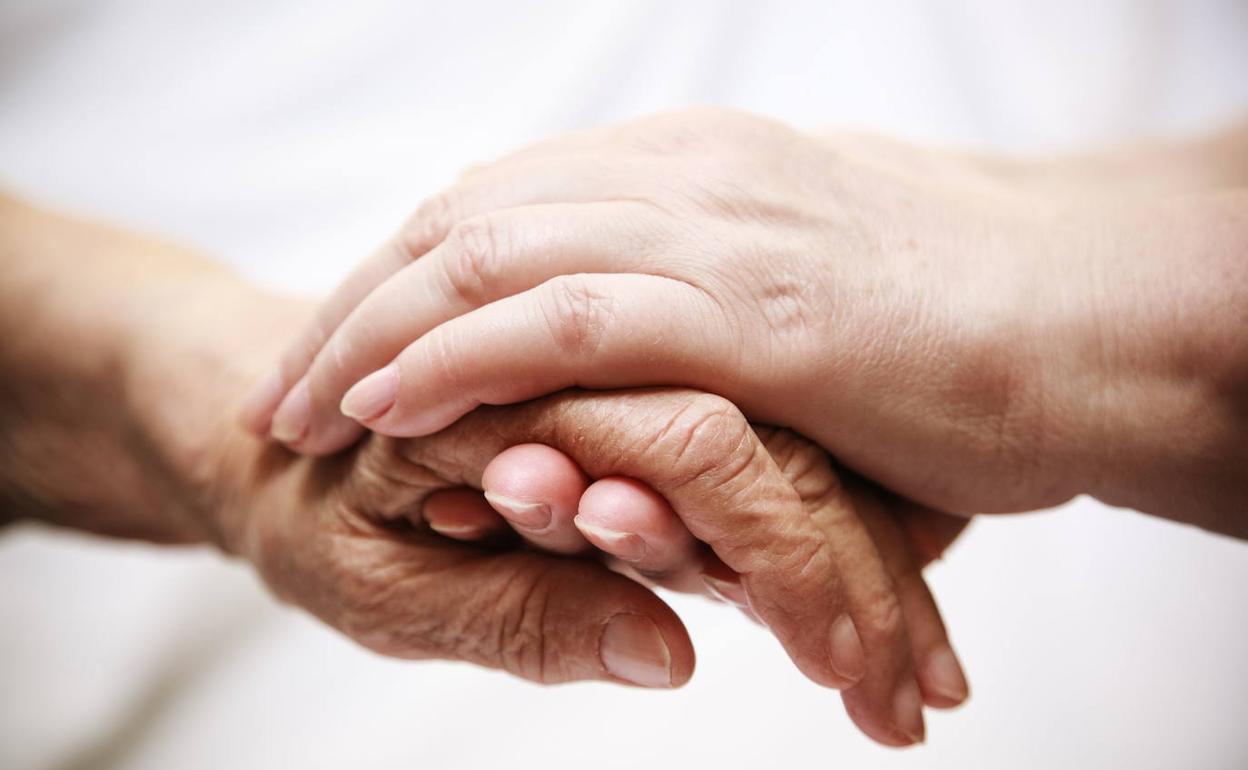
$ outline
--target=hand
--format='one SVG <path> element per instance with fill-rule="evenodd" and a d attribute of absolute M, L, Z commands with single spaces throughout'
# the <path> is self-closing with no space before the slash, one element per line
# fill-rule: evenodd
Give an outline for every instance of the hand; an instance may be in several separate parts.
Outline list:
<path fill-rule="evenodd" d="M 674 383 L 715 392 L 737 403 L 756 421 L 792 426 L 864 476 L 913 501 L 946 511 L 981 512 L 1027 510 L 1054 505 L 1082 492 L 1228 531 L 1242 528 L 1242 486 L 1227 483 L 1234 461 L 1211 469 L 1210 456 L 1234 459 L 1225 446 L 1245 443 L 1211 415 L 1235 412 L 1244 392 L 1243 367 L 1221 384 L 1192 382 L 1190 354 L 1205 349 L 1211 370 L 1228 374 L 1214 350 L 1248 363 L 1248 346 L 1230 334 L 1239 302 L 1200 302 L 1218 291 L 1245 292 L 1240 277 L 1244 198 L 1153 205 L 1134 190 L 1014 184 L 1017 173 L 989 173 L 990 164 L 861 138 L 816 139 L 763 119 L 719 111 L 691 111 L 554 140 L 475 171 L 419 211 L 391 244 L 354 274 L 256 395 L 246 418 L 301 452 L 329 453 L 355 440 L 361 428 L 338 409 L 378 432 L 400 436 L 427 435 L 482 403 L 511 403 L 573 385 L 598 388 Z M 1181 220 L 1187 233 L 1219 233 L 1196 260 L 1174 262 L 1191 238 L 1174 236 Z M 1141 433 L 1134 415 L 1161 407 L 1161 432 Z M 1184 326 L 1166 324 L 1175 294 L 1190 298 L 1182 306 Z M 1127 287 L 1106 292 L 1125 271 L 1139 277 Z M 1211 406 L 1208 392 L 1240 394 Z M 1207 504 L 1214 480 L 1222 500 Z"/>
<path fill-rule="evenodd" d="M 879 741 L 902 746 L 922 738 L 921 703 L 952 706 L 966 697 L 963 679 L 907 538 L 869 492 L 838 483 L 821 452 L 785 432 L 769 431 L 766 451 L 735 410 L 721 399 L 680 390 L 605 394 L 568 393 L 510 409 L 480 410 L 428 439 L 397 442 L 374 436 L 347 458 L 297 460 L 271 449 L 264 472 L 238 474 L 260 482 L 234 491 L 222 506 L 230 547 L 253 559 L 274 589 L 375 650 L 405 657 L 451 657 L 499 667 L 542 681 L 606 677 L 659 687 L 683 683 L 692 669 L 692 652 L 684 630 L 663 603 L 634 583 L 582 563 L 518 551 L 457 546 L 423 528 L 423 521 L 480 520 L 485 500 L 461 487 L 480 487 L 490 459 L 496 486 L 534 505 L 549 491 L 550 524 L 535 527 L 526 519 L 527 538 L 567 551 L 583 550 L 566 541 L 575 505 L 615 514 L 609 501 L 595 503 L 578 476 L 638 478 L 661 495 L 658 514 L 644 517 L 640 528 L 653 548 L 638 558 L 611 540 L 594 540 L 672 587 L 700 590 L 707 572 L 766 621 L 804 673 L 821 684 L 845 688 L 846 707 L 863 730 Z M 669 648 L 640 661 L 598 657 L 598 630 L 619 613 L 652 619 Z M 566 473 L 534 478 L 532 457 L 509 468 L 530 471 L 530 482 L 509 474 L 506 447 L 536 441 L 558 448 L 576 463 Z M 694 535 L 714 552 L 701 550 Z"/>
<path fill-rule="evenodd" d="M 484 466 L 510 445 L 539 442 L 560 450 L 591 478 L 632 477 L 666 499 L 691 535 L 710 546 L 703 563 L 739 575 L 744 595 L 805 673 L 822 684 L 847 687 L 844 697 L 857 723 L 882 742 L 909 743 L 923 732 L 916 668 L 930 702 L 943 694 L 924 680 L 941 654 L 951 656 L 938 615 L 902 539 L 876 527 L 871 509 L 861 519 L 829 470 L 786 442 L 783 472 L 736 409 L 718 397 L 684 392 L 565 394 L 519 407 L 482 411 L 434 437 L 405 443 L 374 436 L 350 454 L 319 460 L 295 457 L 236 428 L 229 407 L 286 331 L 307 320 L 302 307 L 247 287 L 218 267 L 164 244 L 13 203 L 0 206 L 0 250 L 13 268 L 0 279 L 0 328 L 16 330 L 0 348 L 5 398 L 0 400 L 0 439 L 10 451 L 0 473 L 0 500 L 13 514 L 120 536 L 189 543 L 210 541 L 252 560 L 276 591 L 373 648 L 408 657 L 445 656 L 500 667 L 546 682 L 589 677 L 679 685 L 693 664 L 687 637 L 669 609 L 643 587 L 587 561 L 467 546 L 403 524 L 418 508 L 484 503 L 458 486 L 480 487 Z"/>
<path fill-rule="evenodd" d="M 480 476 L 485 499 L 467 489 L 426 503 L 421 518 L 432 530 L 458 540 L 501 546 L 512 543 L 515 533 L 535 547 L 571 555 L 598 548 L 614 568 L 641 582 L 680 591 L 702 593 L 736 606 L 757 622 L 740 577 L 698 542 L 661 495 L 629 477 L 607 477 L 592 481 L 567 455 L 540 443 L 513 446 L 492 459 Z M 772 428 L 757 428 L 759 439 L 801 496 L 815 498 L 838 489 L 867 529 L 884 559 L 902 602 L 924 700 L 930 706 L 945 708 L 960 704 L 968 695 L 965 678 L 948 644 L 919 570 L 942 553 L 967 524 L 965 520 L 906 503 L 849 477 L 837 479 L 826 453 L 792 433 Z M 818 506 L 812 506 L 812 516 L 819 516 Z"/>

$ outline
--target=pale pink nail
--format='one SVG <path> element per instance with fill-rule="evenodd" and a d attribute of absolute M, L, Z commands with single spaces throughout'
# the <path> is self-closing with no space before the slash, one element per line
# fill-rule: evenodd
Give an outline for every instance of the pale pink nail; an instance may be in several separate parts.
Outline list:
<path fill-rule="evenodd" d="M 480 538 L 483 533 L 482 529 L 479 525 L 467 524 L 454 524 L 435 521 L 429 521 L 428 524 L 431 529 L 439 534 L 453 539 L 464 540 L 472 540 Z"/>
<path fill-rule="evenodd" d="M 930 691 L 957 704 L 963 702 L 969 696 L 969 688 L 963 671 L 952 649 L 945 644 L 930 653 L 924 668 L 925 684 Z"/>
<path fill-rule="evenodd" d="M 860 638 L 853 621 L 848 613 L 843 613 L 833 623 L 830 631 L 831 665 L 834 671 L 851 685 L 856 683 L 865 675 L 866 669 L 865 655 Z"/>
<path fill-rule="evenodd" d="M 600 640 L 599 651 L 602 664 L 610 674 L 620 679 L 646 687 L 671 687 L 671 658 L 669 650 L 654 622 L 643 616 L 631 614 L 621 614 L 613 617 L 605 627 Z"/>
<path fill-rule="evenodd" d="M 271 434 L 274 439 L 287 444 L 296 443 L 305 437 L 309 429 L 311 404 L 307 381 L 302 379 L 284 399 L 272 419 Z"/>
<path fill-rule="evenodd" d="M 348 417 L 363 422 L 375 420 L 389 411 L 396 401 L 399 382 L 399 368 L 395 365 L 390 365 L 369 375 L 355 384 L 344 396 L 340 404 L 340 411 Z"/>
<path fill-rule="evenodd" d="M 639 535 L 615 530 L 588 523 L 583 517 L 578 515 L 574 519 L 574 524 L 590 541 L 603 550 L 620 559 L 629 562 L 637 562 L 644 558 L 646 551 L 645 541 Z"/>
<path fill-rule="evenodd" d="M 529 530 L 543 530 L 550 525 L 552 517 L 551 508 L 546 504 L 534 502 L 527 502 L 495 493 L 487 491 L 483 494 L 492 507 L 511 522 Z"/>
<path fill-rule="evenodd" d="M 925 730 L 922 712 L 922 698 L 917 682 L 912 678 L 902 684 L 898 689 L 894 697 L 894 712 L 897 729 L 908 739 L 913 743 L 922 743 L 925 736 Z"/>

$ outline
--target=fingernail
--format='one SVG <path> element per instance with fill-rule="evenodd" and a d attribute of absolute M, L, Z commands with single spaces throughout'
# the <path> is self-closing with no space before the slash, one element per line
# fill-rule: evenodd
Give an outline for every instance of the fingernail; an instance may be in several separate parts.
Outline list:
<path fill-rule="evenodd" d="M 372 373 L 355 384 L 344 396 L 340 404 L 340 411 L 346 416 L 361 422 L 366 422 L 377 419 L 389 411 L 396 401 L 399 381 L 399 368 L 395 365 L 391 365 Z"/>
<path fill-rule="evenodd" d="M 641 560 L 646 554 L 646 543 L 639 535 L 590 524 L 578 515 L 573 520 L 576 527 L 589 539 L 595 544 L 612 555 L 625 561 L 634 562 Z"/>
<path fill-rule="evenodd" d="M 926 686 L 936 694 L 957 704 L 963 702 L 969 696 L 969 688 L 963 671 L 952 649 L 947 646 L 941 646 L 929 655 L 924 669 Z"/>
<path fill-rule="evenodd" d="M 922 700 L 917 681 L 910 679 L 899 687 L 894 698 L 894 710 L 897 729 L 914 744 L 923 742 L 925 735 L 925 730 L 922 712 Z"/>
<path fill-rule="evenodd" d="M 306 380 L 301 380 L 284 399 L 272 419 L 271 434 L 274 439 L 287 444 L 298 442 L 308 433 L 310 419 L 310 397 Z"/>
<path fill-rule="evenodd" d="M 487 491 L 484 495 L 491 506 L 510 521 L 525 528 L 533 530 L 543 530 L 550 525 L 552 515 L 549 506 L 542 503 L 525 502 Z"/>
<path fill-rule="evenodd" d="M 428 524 L 431 529 L 439 534 L 451 538 L 461 540 L 470 540 L 479 538 L 482 533 L 482 528 L 476 525 L 459 525 L 434 521 L 429 521 Z"/>
<path fill-rule="evenodd" d="M 833 623 L 830 634 L 831 648 L 831 666 L 836 673 L 848 681 L 851 685 L 858 682 L 865 675 L 866 669 L 865 655 L 860 638 L 853 621 L 848 613 L 843 613 Z"/>
<path fill-rule="evenodd" d="M 612 676 L 646 687 L 671 687 L 671 659 L 669 650 L 654 622 L 643 616 L 631 614 L 621 614 L 613 617 L 606 626 L 601 637 L 599 651 L 602 664 Z"/>
<path fill-rule="evenodd" d="M 283 378 L 279 369 L 274 369 L 256 382 L 242 403 L 240 416 L 244 426 L 253 431 L 260 432 L 267 430 L 269 414 L 277 405 L 283 393 Z"/>
<path fill-rule="evenodd" d="M 748 600 L 744 589 L 740 584 L 701 573 L 700 577 L 710 593 L 725 602 L 744 608 L 748 608 Z"/>

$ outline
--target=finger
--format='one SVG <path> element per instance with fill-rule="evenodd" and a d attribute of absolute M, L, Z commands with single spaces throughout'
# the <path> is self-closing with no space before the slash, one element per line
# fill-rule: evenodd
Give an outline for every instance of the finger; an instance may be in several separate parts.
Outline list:
<path fill-rule="evenodd" d="M 847 589 L 859 583 L 858 554 L 833 549 L 828 539 L 840 534 L 817 524 L 806 511 L 801 498 L 765 450 L 738 409 L 722 398 L 690 391 L 665 389 L 609 393 L 571 392 L 504 409 L 482 407 L 435 436 L 392 444 L 412 463 L 455 468 L 452 481 L 476 485 L 472 474 L 505 448 L 517 443 L 536 442 L 561 450 L 591 477 L 625 476 L 644 482 L 668 501 L 694 537 L 706 543 L 729 568 L 742 575 L 754 607 L 807 677 L 822 684 L 841 687 L 853 685 L 859 672 L 845 664 L 842 652 L 833 653 L 833 639 L 843 636 L 845 622 L 836 622 L 864 601 Z M 903 643 L 885 648 L 909 662 L 909 652 Z M 878 677 L 902 666 L 884 667 L 880 663 Z M 872 640 L 887 636 L 872 629 Z M 864 623 L 874 620 L 864 609 Z M 872 586 L 870 573 L 862 585 Z"/>
<path fill-rule="evenodd" d="M 509 448 L 491 461 L 483 475 L 483 484 L 495 509 L 510 519 L 515 530 L 538 547 L 565 553 L 583 551 L 587 543 L 628 566 L 629 572 L 664 588 L 689 593 L 709 593 L 745 608 L 744 590 L 735 575 L 727 580 L 705 574 L 704 547 L 693 537 L 664 498 L 641 482 L 623 477 L 607 477 L 585 487 L 585 477 L 569 458 L 549 446 L 530 444 Z M 578 513 L 572 522 L 561 516 L 553 517 L 559 524 L 548 523 L 546 511 L 561 510 L 579 493 Z M 540 510 L 542 533 L 532 537 L 530 526 L 523 523 L 534 509 Z M 563 542 L 570 537 L 572 546 L 549 546 L 553 542 Z M 506 488 L 506 495 L 495 490 Z"/>
<path fill-rule="evenodd" d="M 665 500 L 642 482 L 622 477 L 611 477 L 595 481 L 586 488 L 586 477 L 566 455 L 545 445 L 529 444 L 507 449 L 489 463 L 481 480 L 493 507 L 509 519 L 515 530 L 536 546 L 562 553 L 576 553 L 590 545 L 628 565 L 631 571 L 650 582 L 679 592 L 700 593 L 708 590 L 702 576 L 703 550 Z M 575 519 L 570 520 L 562 513 L 579 494 Z M 541 530 L 535 535 L 528 521 L 530 516 L 539 516 Z"/>
<path fill-rule="evenodd" d="M 969 696 L 969 686 L 963 669 L 949 639 L 942 617 L 921 569 L 938 556 L 966 526 L 968 519 L 940 512 L 885 493 L 881 498 L 887 514 L 871 509 L 864 516 L 893 576 L 906 616 L 919 683 L 926 703 L 934 708 L 949 708 L 962 704 Z"/>
<path fill-rule="evenodd" d="M 540 444 L 523 444 L 503 450 L 485 468 L 482 475 L 482 487 L 489 504 L 526 540 L 535 546 L 554 553 L 573 554 L 588 550 L 589 544 L 573 524 L 579 500 L 590 481 L 574 462 L 560 451 Z"/>
<path fill-rule="evenodd" d="M 649 579 L 672 590 L 701 594 L 707 589 L 702 577 L 703 548 L 688 530 L 665 499 L 643 482 L 624 477 L 608 477 L 592 483 L 580 498 L 575 525 L 589 542 L 605 553 L 620 560 Z"/>
<path fill-rule="evenodd" d="M 440 490 L 433 493 L 426 499 L 418 518 L 428 525 L 430 529 L 442 536 L 462 541 L 482 541 L 502 538 L 509 530 L 507 524 L 490 506 L 480 491 L 466 488 Z M 412 524 L 420 524 L 416 516 Z"/>
<path fill-rule="evenodd" d="M 933 707 L 948 708 L 961 704 L 969 696 L 969 688 L 963 671 L 950 643 L 940 612 L 921 572 L 920 564 L 900 521 L 888 506 L 891 499 L 868 493 L 861 482 L 849 481 L 850 494 L 854 497 L 859 516 L 870 532 L 895 587 L 905 620 L 916 677 L 924 702 Z"/>
<path fill-rule="evenodd" d="M 342 410 L 376 432 L 397 436 L 427 435 L 446 426 L 480 404 L 512 404 L 571 386 L 598 388 L 657 384 L 710 386 L 730 397 L 738 387 L 724 372 L 739 371 L 738 351 L 720 307 L 703 292 L 677 280 L 645 275 L 580 275 L 555 278 L 533 290 L 502 299 L 441 325 L 405 349 L 392 363 L 355 384 L 343 399 Z"/>
<path fill-rule="evenodd" d="M 558 275 L 587 272 L 626 272 L 640 266 L 647 256 L 660 248 L 656 214 L 636 203 L 589 203 L 585 204 L 527 206 L 464 219 L 433 250 L 399 270 L 357 305 L 328 338 L 296 389 L 305 388 L 307 393 L 290 396 L 279 411 L 279 424 L 286 422 L 288 411 L 299 424 L 286 432 L 299 438 L 289 444 L 308 454 L 331 453 L 340 450 L 359 427 L 339 410 L 345 392 L 367 374 L 387 364 L 407 346 L 438 325 L 499 298 L 522 292 Z M 355 426 L 344 431 L 343 422 Z"/>
<path fill-rule="evenodd" d="M 274 425 L 274 418 L 331 334 L 365 296 L 401 268 L 418 259 L 444 239 L 457 222 L 490 211 L 540 203 L 597 201 L 610 197 L 607 183 L 621 175 L 621 169 L 608 172 L 600 160 L 550 159 L 514 167 L 495 165 L 478 170 L 450 189 L 426 200 L 388 242 L 351 272 L 320 309 L 315 318 L 283 355 L 277 366 L 254 385 L 240 411 L 240 423 L 256 434 L 265 435 L 273 428 L 277 439 L 292 442 L 299 437 L 302 402 L 298 397 L 282 411 L 282 420 Z M 344 447 L 357 437 L 360 429 L 345 422 L 338 423 L 338 443 Z M 627 187 L 615 192 L 627 193 Z"/>
<path fill-rule="evenodd" d="M 820 531 L 819 550 L 808 546 L 791 556 L 798 570 L 818 572 L 836 585 L 840 600 L 839 613 L 830 622 L 832 660 L 843 668 L 863 671 L 858 682 L 843 692 L 846 709 L 859 727 L 872 738 L 887 745 L 903 746 L 924 740 L 921 694 L 915 676 L 905 615 L 891 574 L 863 518 L 858 501 L 852 498 L 831 468 L 825 452 L 788 431 L 761 427 L 758 432 L 765 448 L 793 482 L 795 492 L 803 502 L 811 524 Z M 774 614 L 757 589 L 755 575 L 739 570 L 753 609 L 766 621 Z"/>

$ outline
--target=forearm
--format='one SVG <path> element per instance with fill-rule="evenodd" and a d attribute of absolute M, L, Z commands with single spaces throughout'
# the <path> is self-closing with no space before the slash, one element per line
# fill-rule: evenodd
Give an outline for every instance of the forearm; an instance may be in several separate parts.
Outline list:
<path fill-rule="evenodd" d="M 1095 151 L 1047 156 L 1023 157 L 950 148 L 937 148 L 912 144 L 880 135 L 824 131 L 815 134 L 857 159 L 873 161 L 893 172 L 940 180 L 949 184 L 968 186 L 997 195 L 1083 200 L 1111 196 L 1116 199 L 1192 193 L 1248 187 L 1248 119 L 1196 140 L 1138 142 Z"/>
<path fill-rule="evenodd" d="M 1136 143 L 1104 150 L 1045 158 L 1020 159 L 988 155 L 966 156 L 981 172 L 1009 187 L 1021 189 L 1035 195 L 1082 198 L 1102 196 L 1137 197 L 1186 194 L 1248 187 L 1248 121 L 1242 121 L 1217 132 L 1194 140 Z"/>
<path fill-rule="evenodd" d="M 4 373 L 0 405 L 0 504 L 7 518 L 33 518 L 107 534 L 173 542 L 192 542 L 215 538 L 214 523 L 206 519 L 201 474 L 235 394 L 268 351 L 265 344 L 290 306 L 268 301 L 215 264 L 175 247 L 96 224 L 72 220 L 7 199 L 0 203 L 0 257 L 7 267 L 0 281 L 0 365 Z M 270 318 L 266 329 L 244 327 L 244 320 Z"/>
<path fill-rule="evenodd" d="M 939 152 L 872 137 L 853 137 L 848 149 L 877 159 L 892 172 L 935 182 L 945 189 L 970 190 L 983 208 L 1001 204 L 1011 229 L 989 247 L 980 272 L 1001 277 L 962 302 L 959 312 L 972 317 L 988 297 L 983 329 L 997 340 L 1002 363 L 993 375 L 1009 394 L 996 428 L 1006 463 L 1041 492 L 1041 498 L 1058 502 L 1078 493 L 1222 532 L 1248 537 L 1248 318 L 1248 122 L 1195 141 L 1141 144 L 1106 151 L 1043 159 L 1017 159 L 963 152 Z"/>

